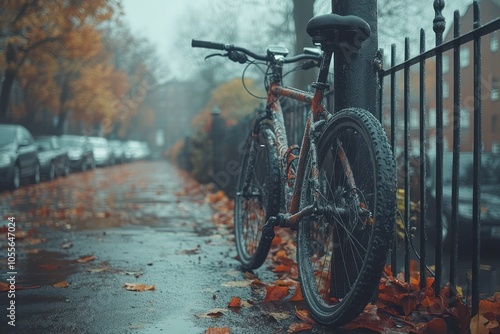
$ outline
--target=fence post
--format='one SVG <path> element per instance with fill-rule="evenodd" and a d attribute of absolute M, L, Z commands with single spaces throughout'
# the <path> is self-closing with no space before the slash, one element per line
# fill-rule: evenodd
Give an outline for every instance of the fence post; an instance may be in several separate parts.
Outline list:
<path fill-rule="evenodd" d="M 335 86 L 334 97 L 335 111 L 350 107 L 356 107 L 363 108 L 369 111 L 379 119 L 381 112 L 378 107 L 377 80 L 378 68 L 374 65 L 378 55 L 377 7 L 377 0 L 332 0 L 332 9 L 335 14 L 344 15 L 355 15 L 361 17 L 370 25 L 371 31 L 371 37 L 364 41 L 361 50 L 355 59 L 348 58 L 340 52 L 336 52 L 334 58 L 334 80 Z"/>
<path fill-rule="evenodd" d="M 221 116 L 221 111 L 217 105 L 213 107 L 212 114 L 212 125 L 211 132 L 210 136 L 212 141 L 212 157 L 211 155 L 212 172 L 214 176 L 221 168 L 222 151 L 221 148 L 222 137 L 224 136 L 224 122 Z"/>

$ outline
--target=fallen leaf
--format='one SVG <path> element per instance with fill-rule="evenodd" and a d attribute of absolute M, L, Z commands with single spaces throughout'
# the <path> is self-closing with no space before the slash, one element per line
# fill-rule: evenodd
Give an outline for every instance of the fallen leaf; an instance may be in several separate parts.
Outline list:
<path fill-rule="evenodd" d="M 51 270 L 59 268 L 59 266 L 52 264 L 43 264 L 38 266 L 40 267 L 38 268 L 44 269 Z"/>
<path fill-rule="evenodd" d="M 304 300 L 301 289 L 299 286 L 296 286 L 295 292 L 290 301 L 302 301 Z"/>
<path fill-rule="evenodd" d="M 310 324 L 316 324 L 316 322 L 311 318 L 308 310 L 300 310 L 295 307 L 296 312 L 295 313 L 298 318 Z"/>
<path fill-rule="evenodd" d="M 111 216 L 111 213 L 106 211 L 107 212 L 101 212 L 96 214 L 95 216 L 99 218 L 107 218 Z"/>
<path fill-rule="evenodd" d="M 447 333 L 447 327 L 446 323 L 443 319 L 439 318 L 435 318 L 427 323 L 424 332 L 423 330 L 423 334 L 436 334 Z"/>
<path fill-rule="evenodd" d="M 41 251 L 39 249 L 35 248 L 33 249 L 29 249 L 25 251 L 28 254 L 37 254 Z"/>
<path fill-rule="evenodd" d="M 290 316 L 290 314 L 286 312 L 269 312 L 268 314 L 273 318 L 278 321 L 285 320 L 289 318 Z"/>
<path fill-rule="evenodd" d="M 280 301 L 284 299 L 288 294 L 289 290 L 289 286 L 266 286 L 266 295 L 264 299 L 264 302 L 273 301 Z"/>
<path fill-rule="evenodd" d="M 109 269 L 108 267 L 100 267 L 102 268 L 97 268 L 87 269 L 86 272 L 93 273 L 97 273 L 105 271 Z"/>
<path fill-rule="evenodd" d="M 185 254 L 189 255 L 198 254 L 200 253 L 200 247 L 198 246 L 192 249 L 182 250 L 176 252 L 176 254 Z"/>
<path fill-rule="evenodd" d="M 292 266 L 290 266 L 281 264 L 277 266 L 273 269 L 273 272 L 279 273 L 282 272 L 289 272 L 292 268 Z"/>
<path fill-rule="evenodd" d="M 312 325 L 307 323 L 292 323 L 289 327 L 287 331 L 289 333 L 294 333 L 307 330 L 311 330 L 312 329 Z"/>
<path fill-rule="evenodd" d="M 232 299 L 230 303 L 229 302 L 228 307 L 235 308 L 240 308 L 242 307 L 241 300 L 239 297 L 232 297 Z"/>
<path fill-rule="evenodd" d="M 148 285 L 137 283 L 125 283 L 124 286 L 127 290 L 132 291 L 153 291 L 155 290 L 155 286 L 153 285 Z"/>
<path fill-rule="evenodd" d="M 228 327 L 224 327 L 220 328 L 208 328 L 205 334 L 230 334 L 230 328 Z"/>
<path fill-rule="evenodd" d="M 222 286 L 227 287 L 243 287 L 241 288 L 248 287 L 251 283 L 251 281 L 229 281 L 231 282 L 226 282 L 221 284 Z"/>
<path fill-rule="evenodd" d="M 225 314 L 223 313 L 228 311 L 228 309 L 220 308 L 215 308 L 203 313 L 198 314 L 194 315 L 199 318 L 216 318 L 220 317 L 224 315 Z"/>
<path fill-rule="evenodd" d="M 488 322 L 487 318 L 486 318 L 481 314 L 477 313 L 471 320 L 470 323 L 470 327 L 471 333 L 478 334 L 489 334 L 489 329 L 485 326 Z"/>
<path fill-rule="evenodd" d="M 68 249 L 72 247 L 73 245 L 71 241 L 70 241 L 63 243 L 61 247 L 64 249 Z"/>
<path fill-rule="evenodd" d="M 83 263 L 91 261 L 93 261 L 96 257 L 92 255 L 88 256 L 85 256 L 81 257 L 76 261 L 79 263 Z"/>
<path fill-rule="evenodd" d="M 67 288 L 69 285 L 70 284 L 66 281 L 63 281 L 53 284 L 53 287 L 60 288 Z"/>

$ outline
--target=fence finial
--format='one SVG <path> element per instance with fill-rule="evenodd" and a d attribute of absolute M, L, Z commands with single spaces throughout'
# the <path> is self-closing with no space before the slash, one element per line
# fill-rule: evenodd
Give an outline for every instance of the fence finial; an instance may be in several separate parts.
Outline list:
<path fill-rule="evenodd" d="M 435 17 L 433 21 L 433 29 L 437 36 L 438 35 L 442 35 L 445 29 L 446 25 L 445 19 L 443 15 L 442 14 L 442 10 L 444 9 L 445 5 L 445 1 L 443 0 L 434 0 L 434 4 L 433 4 L 435 12 Z"/>

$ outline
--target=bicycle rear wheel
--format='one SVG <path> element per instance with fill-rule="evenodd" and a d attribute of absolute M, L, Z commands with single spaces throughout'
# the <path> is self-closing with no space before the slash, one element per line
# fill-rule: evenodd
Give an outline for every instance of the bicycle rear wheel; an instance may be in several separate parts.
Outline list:
<path fill-rule="evenodd" d="M 245 270 L 251 270 L 260 267 L 266 258 L 272 243 L 272 238 L 263 238 L 262 227 L 271 216 L 276 216 L 279 212 L 281 190 L 278 157 L 274 134 L 269 125 L 262 125 L 257 136 L 249 135 L 245 145 L 235 200 L 234 227 L 236 246 L 240 262 Z"/>
<path fill-rule="evenodd" d="M 396 195 L 395 162 L 386 136 L 380 124 L 369 112 L 359 109 L 346 109 L 334 115 L 332 121 L 326 126 L 317 143 L 317 152 L 310 151 L 301 195 L 301 208 L 312 204 L 316 196 L 319 213 L 305 217 L 300 223 L 298 233 L 297 258 L 303 296 L 313 317 L 322 324 L 339 326 L 352 320 L 359 314 L 378 290 L 378 285 L 390 246 L 395 221 Z"/>

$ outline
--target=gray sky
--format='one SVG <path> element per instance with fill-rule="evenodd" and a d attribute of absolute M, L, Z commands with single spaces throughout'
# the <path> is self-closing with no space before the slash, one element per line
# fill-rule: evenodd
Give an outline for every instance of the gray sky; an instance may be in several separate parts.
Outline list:
<path fill-rule="evenodd" d="M 159 54 L 163 55 L 167 53 L 172 37 L 176 32 L 175 24 L 177 19 L 189 5 L 191 6 L 200 0 L 181 1 L 175 0 L 122 0 L 124 13 L 128 22 L 129 22 L 133 32 L 141 36 L 145 36 L 158 47 Z"/>

